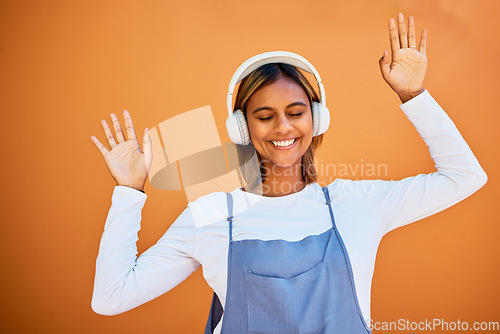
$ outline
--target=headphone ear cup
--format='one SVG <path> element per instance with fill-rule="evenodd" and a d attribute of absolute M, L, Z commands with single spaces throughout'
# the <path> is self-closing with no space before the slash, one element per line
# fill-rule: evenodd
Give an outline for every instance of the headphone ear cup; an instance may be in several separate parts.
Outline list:
<path fill-rule="evenodd" d="M 312 104 L 313 129 L 313 136 L 316 136 L 322 134 L 328 130 L 330 122 L 330 115 L 328 107 L 324 107 L 318 102 L 313 101 Z"/>
<path fill-rule="evenodd" d="M 243 145 L 249 145 L 250 141 L 249 133 L 248 128 L 245 117 L 242 111 L 238 109 L 228 116 L 226 120 L 226 127 L 230 139 L 233 143 Z"/>

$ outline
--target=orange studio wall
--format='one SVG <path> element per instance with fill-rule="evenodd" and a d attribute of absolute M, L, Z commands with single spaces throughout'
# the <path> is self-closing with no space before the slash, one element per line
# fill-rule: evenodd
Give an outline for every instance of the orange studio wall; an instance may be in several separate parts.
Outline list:
<path fill-rule="evenodd" d="M 152 128 L 166 120 L 195 109 L 209 105 L 221 146 L 230 142 L 225 129 L 227 86 L 234 71 L 245 59 L 265 51 L 286 50 L 298 53 L 315 65 L 323 79 L 332 122 L 316 158 L 319 165 L 356 166 L 360 168 L 319 174 L 322 181 L 333 181 L 331 177 L 398 179 L 435 170 L 425 144 L 399 108 L 400 100 L 381 77 L 378 62 L 384 50 L 390 50 L 387 22 L 399 12 L 414 16 L 419 37 L 422 28 L 428 28 L 428 69 L 424 85 L 455 123 L 490 178 L 487 184 L 471 197 L 442 212 L 389 233 L 383 239 L 378 252 L 372 290 L 372 319 L 378 323 L 431 321 L 479 323 L 500 322 L 499 217 L 496 192 L 499 187 L 499 117 L 497 97 L 500 89 L 500 44 L 498 22 L 500 2 L 494 0 L 264 1 L 61 1 L 4 1 L 0 1 L 0 117 L 2 194 L 1 243 L 2 255 L 0 332 L 7 333 L 202 333 L 207 317 L 213 292 L 202 277 L 201 268 L 166 295 L 125 313 L 107 318 L 93 312 L 90 304 L 99 243 L 115 184 L 89 136 L 93 135 L 106 142 L 99 120 L 129 110 L 141 143 L 144 127 Z M 147 197 L 138 244 L 139 255 L 156 242 L 182 211 L 189 199 L 181 180 L 179 190 L 162 190 L 146 183 Z M 373 333 L 499 333 L 491 330 L 385 330 L 380 328 Z M 369 166 L 383 166 L 369 173 Z"/>

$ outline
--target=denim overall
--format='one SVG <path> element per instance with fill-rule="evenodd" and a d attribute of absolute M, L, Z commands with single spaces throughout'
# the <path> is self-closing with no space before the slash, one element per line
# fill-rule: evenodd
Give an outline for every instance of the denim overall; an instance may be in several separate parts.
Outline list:
<path fill-rule="evenodd" d="M 358 304 L 350 261 L 345 247 L 339 233 L 336 228 L 327 187 L 323 190 L 330 213 L 332 228 L 319 235 L 312 235 L 298 241 L 248 239 L 235 241 L 232 238 L 232 195 L 226 192 L 228 204 L 229 239 L 227 293 L 221 334 L 261 333 L 286 334 L 322 333 L 327 334 L 349 334 L 372 333 L 367 327 Z M 205 334 L 211 334 L 222 316 L 222 306 L 215 292 L 206 327 Z"/>

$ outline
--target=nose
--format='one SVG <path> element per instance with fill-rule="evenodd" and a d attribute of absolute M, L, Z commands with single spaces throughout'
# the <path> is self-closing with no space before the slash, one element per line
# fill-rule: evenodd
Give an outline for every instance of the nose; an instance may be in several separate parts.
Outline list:
<path fill-rule="evenodd" d="M 279 115 L 276 119 L 274 126 L 274 130 L 276 133 L 285 134 L 289 132 L 293 129 L 293 127 L 289 119 L 284 115 Z"/>

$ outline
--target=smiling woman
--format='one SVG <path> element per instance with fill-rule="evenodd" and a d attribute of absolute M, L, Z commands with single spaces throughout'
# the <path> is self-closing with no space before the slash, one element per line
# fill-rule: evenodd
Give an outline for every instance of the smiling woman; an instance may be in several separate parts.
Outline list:
<path fill-rule="evenodd" d="M 392 61 L 387 51 L 379 61 L 382 77 L 402 100 L 400 107 L 428 146 L 437 170 L 396 181 L 336 179 L 324 187 L 319 186 L 313 159 L 324 132 L 328 129 L 330 118 L 320 77 L 312 65 L 301 56 L 283 50 L 251 57 L 238 68 L 230 82 L 227 99 L 228 113 L 226 125 L 231 141 L 238 145 L 242 173 L 247 181 L 244 187 L 226 193 L 218 191 L 201 197 L 190 203 L 157 243 L 137 258 L 137 233 L 140 228 L 141 212 L 147 196 L 143 191 L 152 157 L 151 140 L 146 129 L 143 154 L 138 144 L 130 115 L 124 111 L 127 141 L 116 116 L 112 115 L 116 140 L 106 122 L 102 123 L 111 152 L 92 136 L 117 183 L 102 238 L 97 261 L 92 307 L 95 312 L 108 315 L 124 312 L 166 293 L 202 266 L 204 279 L 214 291 L 205 334 L 262 333 L 282 334 L 297 333 L 354 334 L 369 333 L 371 286 L 378 246 L 383 236 L 393 230 L 443 210 L 471 195 L 486 183 L 488 177 L 449 117 L 423 86 L 427 66 L 425 29 L 417 46 L 413 18 L 410 16 L 407 35 L 403 14 L 398 14 L 398 29 L 393 19 L 389 21 Z M 319 98 L 299 69 L 313 73 L 318 83 Z M 232 103 L 233 89 L 241 81 L 234 107 Z"/>
<path fill-rule="evenodd" d="M 247 190 L 251 192 L 261 192 L 269 196 L 283 196 L 303 189 L 306 185 L 318 181 L 314 161 L 314 153 L 319 147 L 323 139 L 323 133 L 313 137 L 313 123 L 312 108 L 313 102 L 319 103 L 318 95 L 304 76 L 297 67 L 284 63 L 270 63 L 262 66 L 255 70 L 241 81 L 235 101 L 235 110 L 242 110 L 248 125 L 250 139 L 255 151 L 237 146 L 241 161 L 252 161 L 259 165 L 241 170 L 247 185 Z M 289 181 L 290 187 L 272 187 Z M 256 154 L 258 158 L 251 160 L 247 156 Z M 257 176 L 254 171 L 260 171 Z"/>

